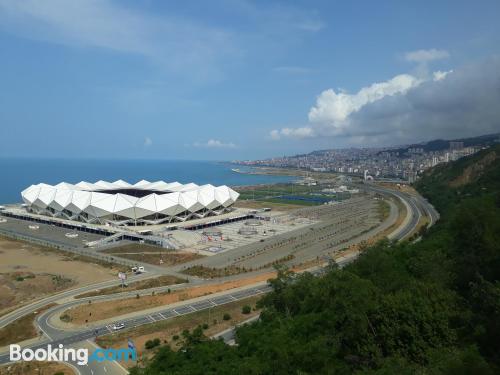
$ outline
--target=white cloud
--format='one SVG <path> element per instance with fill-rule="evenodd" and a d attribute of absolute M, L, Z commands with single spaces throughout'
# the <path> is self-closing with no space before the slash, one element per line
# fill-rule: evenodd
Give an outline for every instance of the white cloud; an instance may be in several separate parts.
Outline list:
<path fill-rule="evenodd" d="M 151 146 L 153 143 L 152 139 L 149 137 L 145 137 L 144 142 L 144 146 L 147 147 Z"/>
<path fill-rule="evenodd" d="M 322 92 L 317 98 L 316 105 L 311 108 L 308 115 L 309 125 L 297 128 L 283 128 L 279 130 L 273 130 L 270 134 L 271 139 L 277 140 L 283 137 L 294 138 L 309 138 L 317 136 L 328 136 L 341 135 L 349 131 L 350 123 L 350 116 L 360 110 L 365 106 L 391 96 L 405 94 L 409 90 L 418 86 L 424 81 L 408 74 L 400 74 L 387 81 L 375 83 L 361 89 L 356 94 L 350 94 L 344 91 L 337 92 L 333 89 L 329 89 Z"/>
<path fill-rule="evenodd" d="M 269 135 L 272 140 L 279 140 L 281 139 L 280 130 L 275 130 L 277 129 L 273 130 L 272 130 Z"/>
<path fill-rule="evenodd" d="M 449 74 L 453 72 L 453 70 L 448 70 L 450 71 L 437 71 L 433 73 L 433 79 L 434 81 L 438 81 L 442 80 Z"/>
<path fill-rule="evenodd" d="M 206 142 L 196 142 L 192 145 L 195 147 L 208 148 L 222 148 L 231 149 L 236 148 L 236 145 L 232 142 L 228 142 L 226 143 L 219 140 L 211 139 Z"/>
<path fill-rule="evenodd" d="M 317 12 L 307 7 L 298 7 L 288 4 L 256 3 L 244 0 L 232 2 L 210 2 L 216 13 L 224 12 L 228 19 L 240 20 L 245 24 L 244 31 L 236 25 L 230 26 L 231 22 L 222 25 L 202 15 L 186 16 L 184 12 L 163 11 L 155 13 L 148 10 L 148 2 L 129 2 L 117 0 L 0 0 L 0 28 L 10 33 L 34 40 L 81 48 L 99 48 L 115 52 L 140 56 L 174 73 L 183 72 L 187 77 L 216 78 L 223 74 L 222 65 L 226 66 L 228 58 L 240 59 L 253 54 L 288 48 L 290 41 L 300 38 L 306 33 L 319 31 L 326 26 Z"/>
<path fill-rule="evenodd" d="M 188 19 L 182 19 L 174 17 L 163 17 L 129 8 L 122 2 L 107 0 L 58 0 L 42 1 L 36 0 L 18 1 L 0 0 L 0 27 L 27 38 L 75 47 L 98 48 L 142 56 L 151 61 L 175 71 L 185 69 L 191 72 L 204 69 L 209 70 L 215 59 L 233 48 L 229 35 L 225 31 L 194 23 Z"/>
<path fill-rule="evenodd" d="M 449 54 L 446 50 L 430 49 L 426 50 L 422 49 L 420 50 L 413 51 L 405 53 L 405 58 L 407 61 L 419 63 L 426 63 L 432 61 L 449 58 Z"/>
<path fill-rule="evenodd" d="M 327 134 L 332 135 L 341 133 L 348 125 L 348 117 L 353 113 L 359 110 L 368 103 L 372 103 L 385 97 L 405 93 L 410 89 L 419 85 L 421 81 L 415 77 L 405 74 L 401 74 L 387 81 L 373 84 L 360 90 L 355 94 L 349 94 L 343 91 L 336 92 L 332 89 L 325 90 L 318 97 L 315 106 L 310 109 L 308 117 L 310 125 L 308 126 L 296 128 L 285 128 L 278 130 L 273 130 L 270 134 L 271 139 L 277 140 L 282 137 L 299 138 L 310 138 L 319 135 Z"/>
<path fill-rule="evenodd" d="M 452 71 L 436 71 L 426 79 L 418 79 L 413 76 L 404 75 L 404 79 L 399 78 L 371 85 L 362 89 L 355 94 L 327 90 L 320 94 L 315 105 L 309 111 L 309 121 L 304 127 L 276 129 L 270 133 L 271 139 L 321 137 L 343 137 L 344 143 L 368 146 L 407 143 L 438 138 L 463 137 L 500 132 L 500 58 L 492 58 L 486 61 L 468 65 Z"/>
<path fill-rule="evenodd" d="M 317 99 L 316 106 L 312 107 L 308 115 L 310 123 L 318 123 L 331 122 L 340 123 L 345 120 L 352 113 L 358 110 L 367 104 L 381 99 L 387 96 L 404 93 L 413 87 L 417 86 L 422 82 L 418 79 L 408 74 L 401 74 L 387 81 L 373 84 L 360 90 L 355 94 L 349 94 L 345 92 L 336 92 L 332 89 L 327 90 L 322 92 Z"/>
<path fill-rule="evenodd" d="M 270 138 L 273 140 L 279 140 L 283 137 L 301 139 L 307 138 L 311 138 L 315 136 L 315 132 L 311 127 L 305 126 L 306 127 L 294 128 L 283 128 L 279 130 L 274 130 L 270 132 Z"/>

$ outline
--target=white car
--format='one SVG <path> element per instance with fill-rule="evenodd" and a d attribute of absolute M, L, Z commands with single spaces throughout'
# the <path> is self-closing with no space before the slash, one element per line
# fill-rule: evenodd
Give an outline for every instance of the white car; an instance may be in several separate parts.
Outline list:
<path fill-rule="evenodd" d="M 137 274 L 144 273 L 145 271 L 145 270 L 144 266 L 134 266 L 133 268 L 132 266 L 132 271 Z"/>
<path fill-rule="evenodd" d="M 116 330 L 120 330 L 124 328 L 125 326 L 125 324 L 123 323 L 116 323 L 112 325 L 112 329 L 116 331 Z"/>

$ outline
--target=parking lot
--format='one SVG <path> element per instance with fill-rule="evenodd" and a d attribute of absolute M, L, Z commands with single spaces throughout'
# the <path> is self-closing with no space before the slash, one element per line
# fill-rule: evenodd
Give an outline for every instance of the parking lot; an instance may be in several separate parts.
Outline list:
<path fill-rule="evenodd" d="M 103 238 L 105 236 L 96 234 L 62 228 L 55 225 L 46 224 L 8 217 L 1 216 L 1 218 L 5 219 L 5 222 L 0 222 L 0 234 L 3 233 L 10 236 L 22 238 L 25 237 L 36 243 L 45 244 L 46 241 L 54 246 L 65 248 L 84 248 L 86 242 L 93 241 Z"/>
<path fill-rule="evenodd" d="M 201 254 L 208 255 L 223 252 L 260 241 L 273 236 L 286 233 L 290 231 L 308 226 L 317 222 L 310 219 L 304 218 L 299 218 L 288 215 L 279 214 L 266 216 L 266 220 L 250 220 L 226 224 L 216 228 L 220 231 L 220 235 L 214 235 L 209 231 L 200 230 L 195 233 L 199 236 L 199 241 L 195 247 Z"/>

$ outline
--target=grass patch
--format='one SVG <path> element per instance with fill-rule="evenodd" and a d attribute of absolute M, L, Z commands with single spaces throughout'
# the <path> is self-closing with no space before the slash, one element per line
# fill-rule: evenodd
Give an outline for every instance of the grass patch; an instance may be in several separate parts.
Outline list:
<path fill-rule="evenodd" d="M 63 363 L 55 362 L 40 362 L 38 361 L 26 362 L 22 362 L 12 363 L 0 367 L 0 375 L 69 375 L 74 375 L 75 371 L 67 365 Z"/>
<path fill-rule="evenodd" d="M 390 205 L 384 200 L 379 200 L 378 205 L 378 209 L 379 219 L 382 221 L 386 220 L 389 216 L 390 212 Z"/>
<path fill-rule="evenodd" d="M 129 245 L 120 246 L 115 248 L 104 250 L 100 253 L 106 254 L 110 254 L 143 263 L 147 263 L 157 265 L 170 266 L 184 263 L 205 257 L 203 255 L 195 254 L 195 253 L 172 250 L 141 244 L 127 244 Z"/>
<path fill-rule="evenodd" d="M 165 275 L 160 277 L 134 282 L 128 285 L 128 287 L 123 288 L 119 285 L 85 293 L 79 295 L 74 298 L 81 298 L 97 296 L 102 295 L 107 295 L 127 291 L 131 291 L 147 289 L 164 286 L 176 284 L 185 283 L 189 280 L 179 278 L 175 276 Z"/>
<path fill-rule="evenodd" d="M 98 345 L 104 348 L 115 347 L 119 347 L 127 342 L 128 338 L 133 338 L 140 352 L 146 342 L 155 338 L 160 338 L 162 342 L 177 346 L 182 343 L 181 339 L 183 330 L 190 330 L 200 326 L 207 330 L 206 334 L 209 335 L 217 333 L 239 322 L 249 318 L 250 314 L 244 314 L 242 310 L 244 306 L 251 306 L 252 312 L 257 313 L 254 307 L 260 296 L 254 296 L 242 300 L 233 302 L 204 311 L 193 312 L 193 313 L 141 326 L 117 333 L 104 336 L 98 337 L 96 341 Z M 228 314 L 232 319 L 228 321 L 224 319 L 224 314 Z M 155 337 L 147 337 L 152 334 Z M 142 336 L 142 340 L 138 339 Z"/>
<path fill-rule="evenodd" d="M 50 304 L 37 311 L 37 314 L 29 314 L 16 320 L 15 321 L 0 329 L 0 347 L 20 342 L 26 340 L 38 337 L 39 333 L 35 327 L 33 323 L 34 319 L 40 314 L 52 307 L 56 304 Z"/>
<path fill-rule="evenodd" d="M 198 265 L 194 265 L 182 271 L 182 273 L 193 276 L 201 277 L 206 279 L 209 278 L 223 277 L 227 276 L 236 275 L 250 271 L 243 267 L 234 266 L 232 265 L 227 267 L 221 268 L 212 268 L 204 266 Z"/>
<path fill-rule="evenodd" d="M 222 268 L 212 268 L 199 265 L 195 265 L 188 268 L 182 271 L 182 273 L 193 276 L 196 276 L 204 278 L 215 278 L 228 276 L 265 269 L 280 264 L 285 263 L 294 259 L 296 255 L 290 254 L 255 268 L 249 268 L 232 265 Z"/>

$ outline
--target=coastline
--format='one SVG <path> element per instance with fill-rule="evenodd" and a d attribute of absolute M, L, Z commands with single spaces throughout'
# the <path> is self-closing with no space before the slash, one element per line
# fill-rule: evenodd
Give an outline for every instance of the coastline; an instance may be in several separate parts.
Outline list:
<path fill-rule="evenodd" d="M 332 178 L 337 177 L 340 173 L 330 172 L 318 172 L 293 168 L 279 167 L 250 166 L 245 166 L 249 170 L 242 170 L 238 168 L 232 168 L 231 170 L 236 173 L 251 175 L 258 175 L 281 176 L 299 177 L 303 178 L 307 177 L 320 178 Z M 237 163 L 232 165 L 238 165 Z"/>

